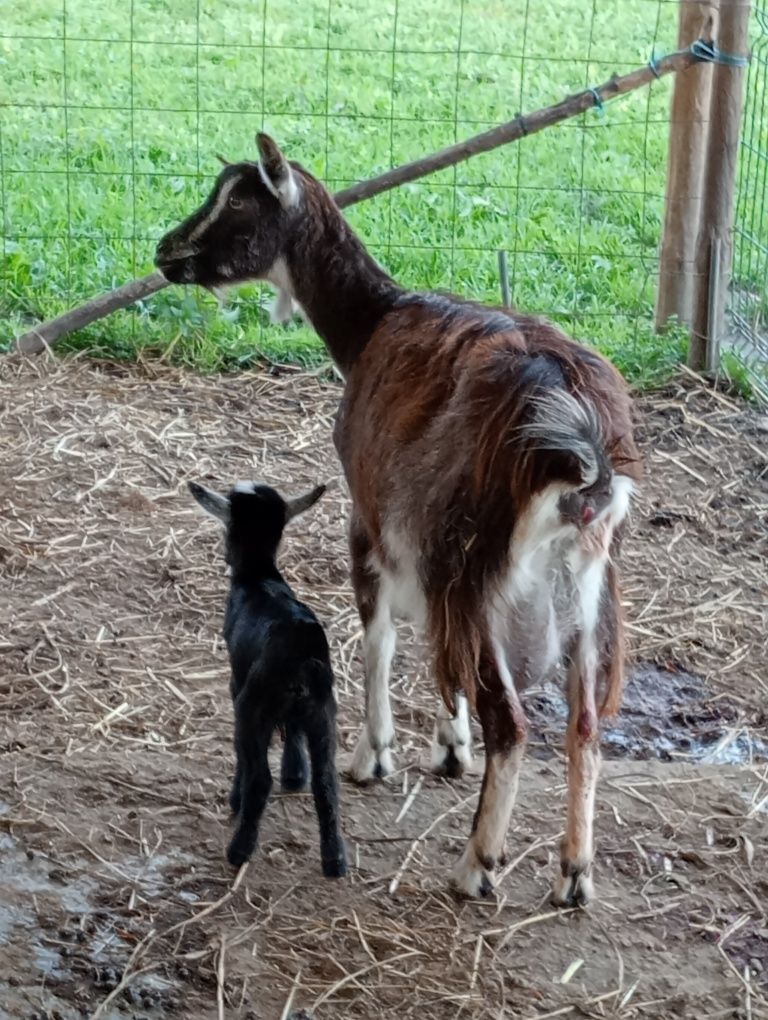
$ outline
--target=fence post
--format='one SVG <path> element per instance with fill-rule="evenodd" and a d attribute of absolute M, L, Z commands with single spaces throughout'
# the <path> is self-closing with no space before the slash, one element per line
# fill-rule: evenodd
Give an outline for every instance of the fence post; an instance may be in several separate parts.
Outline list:
<path fill-rule="evenodd" d="M 693 304 L 693 266 L 698 232 L 708 129 L 712 65 L 701 63 L 676 76 L 671 106 L 664 224 L 661 248 L 655 318 L 656 329 L 660 331 L 673 316 L 685 324 L 691 323 Z M 678 48 L 682 49 L 698 39 L 711 34 L 717 3 L 702 3 L 698 0 L 681 0 L 679 9 Z"/>
<path fill-rule="evenodd" d="M 709 117 L 710 124 L 704 179 L 704 191 L 695 253 L 693 312 L 688 355 L 688 366 L 698 371 L 714 368 L 718 360 L 719 344 L 724 324 L 726 299 L 732 260 L 732 233 L 737 161 L 741 126 L 745 70 L 743 66 L 719 62 L 713 69 Z M 749 0 L 720 0 L 717 45 L 721 53 L 741 57 L 747 55 L 750 6 Z M 717 279 L 713 279 L 713 252 L 717 253 Z"/>

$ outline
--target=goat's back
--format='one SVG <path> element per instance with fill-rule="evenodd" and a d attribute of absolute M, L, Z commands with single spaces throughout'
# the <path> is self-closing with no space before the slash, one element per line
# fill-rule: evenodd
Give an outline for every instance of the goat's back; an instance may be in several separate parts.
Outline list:
<path fill-rule="evenodd" d="M 330 673 L 329 647 L 324 630 L 311 608 L 299 601 L 284 581 L 270 580 L 253 584 L 232 586 L 226 612 L 224 633 L 236 682 L 249 678 L 257 662 L 260 681 L 278 687 L 282 685 L 295 687 L 294 677 L 302 688 L 316 675 L 317 670 L 305 676 L 303 667 L 306 662 L 320 663 Z M 318 674 L 320 686 L 324 689 L 328 682 Z"/>
<path fill-rule="evenodd" d="M 355 508 L 375 542 L 380 541 L 381 508 L 406 509 L 412 524 L 415 516 L 430 531 L 428 522 L 467 512 L 474 521 L 493 489 L 503 487 L 507 513 L 520 512 L 520 452 L 515 443 L 516 430 L 529 419 L 533 398 L 550 388 L 561 388 L 589 399 L 596 409 L 614 469 L 637 479 L 639 460 L 632 434 L 631 407 L 625 383 L 613 366 L 599 354 L 567 338 L 556 326 L 541 319 L 436 295 L 411 295 L 385 317 L 351 371 L 333 435 L 355 502 Z M 526 487 L 545 484 L 543 479 L 530 478 Z"/>

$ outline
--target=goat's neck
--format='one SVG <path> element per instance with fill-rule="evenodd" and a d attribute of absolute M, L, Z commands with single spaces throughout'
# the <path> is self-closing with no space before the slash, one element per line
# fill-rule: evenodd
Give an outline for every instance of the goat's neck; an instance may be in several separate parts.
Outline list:
<path fill-rule="evenodd" d="M 347 375 L 381 320 L 404 292 L 374 260 L 345 221 L 336 207 L 329 202 L 298 226 L 285 260 L 287 284 L 291 294 L 317 333 L 323 340 L 342 374 Z"/>
<path fill-rule="evenodd" d="M 242 557 L 232 557 L 229 562 L 231 581 L 233 585 L 242 586 L 248 588 L 268 582 L 279 582 L 283 580 L 274 560 L 268 556 L 256 557 L 250 555 Z"/>

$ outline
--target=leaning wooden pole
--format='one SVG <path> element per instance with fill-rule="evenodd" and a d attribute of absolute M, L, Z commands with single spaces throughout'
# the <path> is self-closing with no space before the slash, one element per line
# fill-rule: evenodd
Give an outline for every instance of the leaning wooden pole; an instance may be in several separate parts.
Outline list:
<path fill-rule="evenodd" d="M 519 114 L 513 119 L 497 127 L 450 146 L 436 153 L 391 170 L 369 180 L 358 183 L 334 195 L 337 204 L 343 208 L 464 161 L 476 155 L 515 141 L 582 113 L 611 99 L 638 89 L 663 76 L 684 70 L 707 58 L 687 48 L 676 52 L 621 76 L 615 76 L 593 89 L 586 89 L 550 106 L 526 115 Z M 75 329 L 79 329 L 115 311 L 168 286 L 161 274 L 154 273 L 98 297 L 58 317 L 41 324 L 18 338 L 12 348 L 27 353 L 39 353 Z"/>
<path fill-rule="evenodd" d="M 690 326 L 693 306 L 693 267 L 702 200 L 703 178 L 708 134 L 710 97 L 713 66 L 704 63 L 675 78 L 671 107 L 664 224 L 661 247 L 655 318 L 656 330 L 662 330 L 672 318 Z M 709 3 L 698 0 L 680 0 L 678 36 L 679 49 L 690 46 L 694 41 L 712 33 L 717 0 Z"/>
<path fill-rule="evenodd" d="M 720 0 L 718 42 L 720 57 L 713 70 L 709 116 L 710 125 L 704 175 L 704 190 L 695 256 L 692 324 L 688 355 L 688 366 L 698 371 L 715 369 L 719 358 L 719 346 L 725 318 L 725 304 L 732 260 L 732 233 L 738 151 L 740 138 L 750 10 L 750 0 Z"/>

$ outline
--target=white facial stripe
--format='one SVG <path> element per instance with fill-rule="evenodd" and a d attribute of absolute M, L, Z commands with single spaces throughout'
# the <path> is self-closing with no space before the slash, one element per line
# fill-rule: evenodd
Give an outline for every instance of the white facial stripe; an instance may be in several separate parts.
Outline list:
<path fill-rule="evenodd" d="M 233 487 L 233 491 L 240 493 L 253 494 L 255 486 L 254 481 L 237 481 Z"/>
<path fill-rule="evenodd" d="M 202 235 L 205 231 L 218 217 L 225 207 L 231 193 L 235 187 L 242 179 L 242 175 L 238 174 L 225 183 L 222 187 L 211 211 L 194 229 L 189 236 L 189 243 L 193 242 Z"/>

